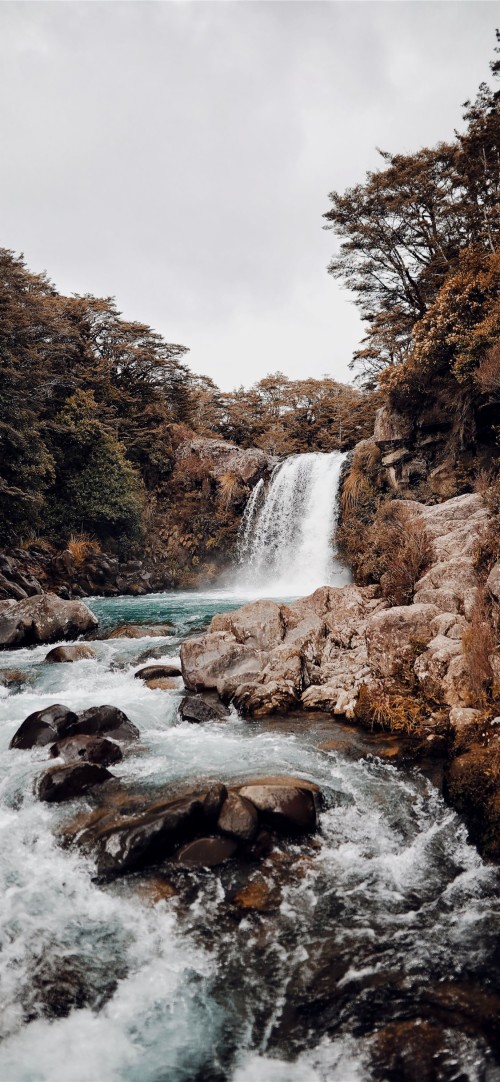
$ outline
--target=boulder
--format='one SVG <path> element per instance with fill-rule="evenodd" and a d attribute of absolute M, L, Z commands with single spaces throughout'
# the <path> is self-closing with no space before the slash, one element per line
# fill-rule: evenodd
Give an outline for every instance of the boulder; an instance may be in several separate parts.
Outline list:
<path fill-rule="evenodd" d="M 79 600 L 66 601 L 53 594 L 42 594 L 28 597 L 20 601 L 0 601 L 0 647 L 8 647 L 50 642 L 65 639 L 74 639 L 79 635 L 95 629 L 98 624 L 97 617 Z"/>
<path fill-rule="evenodd" d="M 164 691 L 169 690 L 178 690 L 178 684 L 175 678 L 164 678 L 151 679 L 146 682 L 146 686 L 151 690 L 160 690 Z"/>
<path fill-rule="evenodd" d="M 50 663 L 70 663 L 82 660 L 92 660 L 96 659 L 97 655 L 94 649 L 87 645 L 78 643 L 66 646 L 55 647 L 49 651 L 45 658 L 45 662 Z"/>
<path fill-rule="evenodd" d="M 101 784 L 114 776 L 105 767 L 89 762 L 77 763 L 73 762 L 65 766 L 55 766 L 46 771 L 38 781 L 37 794 L 40 800 L 47 802 L 61 802 L 78 797 L 94 786 Z"/>
<path fill-rule="evenodd" d="M 238 643 L 259 651 L 273 648 L 284 639 L 287 627 L 287 607 L 272 601 L 263 600 L 250 603 L 235 611 L 216 615 L 211 622 L 210 631 L 230 633 Z"/>
<path fill-rule="evenodd" d="M 483 716 L 481 711 L 476 709 L 460 707 L 456 707 L 450 710 L 449 719 L 453 750 L 454 754 L 459 754 L 468 749 L 471 744 L 477 741 Z"/>
<path fill-rule="evenodd" d="M 498 791 L 498 778 L 500 770 L 500 733 L 493 738 L 493 743 L 483 746 L 475 743 L 448 763 L 445 769 L 443 787 L 445 797 L 456 810 L 466 816 L 471 838 L 478 846 L 482 854 L 496 860 L 500 859 L 500 803 Z"/>
<path fill-rule="evenodd" d="M 145 813 L 97 831 L 97 837 L 82 837 L 82 845 L 95 850 L 98 874 L 121 874 L 142 867 L 161 862 L 172 854 L 177 845 L 195 834 L 203 821 L 203 802 L 197 797 L 187 797 L 149 810 Z"/>
<path fill-rule="evenodd" d="M 250 646 L 238 643 L 231 632 L 221 631 L 210 632 L 201 637 L 186 640 L 181 647 L 181 659 L 182 675 L 186 686 L 190 691 L 216 690 L 219 680 L 238 673 L 251 671 L 258 675 L 262 670 L 265 663 L 263 654 L 255 650 Z"/>
<path fill-rule="evenodd" d="M 498 601 L 500 601 L 500 561 L 498 561 L 491 570 L 486 581 L 487 588 L 492 596 Z"/>
<path fill-rule="evenodd" d="M 259 825 L 259 818 L 255 805 L 240 794 L 230 793 L 222 804 L 217 823 L 217 829 L 222 833 L 243 842 L 251 842 L 257 834 Z"/>
<path fill-rule="evenodd" d="M 214 867 L 227 862 L 236 854 L 238 847 L 237 843 L 233 838 L 213 837 L 202 837 L 190 842 L 181 848 L 176 855 L 176 863 L 187 868 L 207 868 Z"/>
<path fill-rule="evenodd" d="M 132 639 L 138 639 L 146 637 L 165 637 L 171 634 L 173 625 L 169 622 L 159 625 L 121 625 L 103 636 L 106 639 L 117 639 L 121 638 Z"/>
<path fill-rule="evenodd" d="M 67 736 L 103 734 L 104 733 L 110 736 L 115 740 L 124 742 L 135 740 L 139 737 L 140 731 L 127 717 L 124 712 L 113 706 L 104 705 L 91 708 L 78 714 L 75 720 L 64 725 L 61 735 Z"/>
<path fill-rule="evenodd" d="M 220 721 L 229 716 L 229 710 L 221 703 L 213 702 L 209 702 L 200 696 L 186 696 L 181 701 L 179 708 L 179 712 L 182 720 L 197 723 L 203 723 L 213 721 Z"/>
<path fill-rule="evenodd" d="M 20 748 L 27 749 L 37 746 L 42 746 L 53 743 L 64 731 L 66 726 L 76 723 L 78 719 L 76 714 L 61 704 L 56 704 L 30 714 L 22 723 L 14 735 L 10 743 L 10 748 Z"/>
<path fill-rule="evenodd" d="M 217 822 L 221 808 L 228 795 L 228 791 L 225 785 L 221 783 L 216 783 L 210 787 L 206 794 L 203 803 L 203 814 L 207 822 L 214 826 Z"/>
<path fill-rule="evenodd" d="M 411 657 L 412 648 L 428 644 L 432 638 L 431 621 L 437 615 L 439 610 L 435 605 L 419 603 L 406 606 L 398 606 L 376 613 L 368 619 L 366 630 L 366 641 L 369 661 L 375 673 L 382 676 L 390 676 L 396 672 L 401 662 Z"/>
<path fill-rule="evenodd" d="M 435 604 L 440 612 L 455 613 L 463 613 L 471 595 L 475 594 L 477 583 L 475 571 L 471 557 L 460 555 L 448 560 L 435 563 L 426 574 L 419 579 L 415 586 L 414 603 Z"/>
<path fill-rule="evenodd" d="M 239 795 L 249 801 L 256 807 L 263 822 L 276 831 L 287 834 L 295 834 L 314 831 L 317 823 L 316 812 L 316 804 L 314 794 L 311 790 L 298 785 L 276 784 L 252 784 L 243 786 L 239 791 Z"/>
<path fill-rule="evenodd" d="M 236 708 L 244 715 L 255 717 L 260 717 L 275 714 L 285 714 L 297 707 L 299 702 L 296 689 L 292 681 L 280 680 L 272 680 L 264 684 L 256 683 L 248 683 L 240 685 L 235 691 L 232 700 Z"/>
<path fill-rule="evenodd" d="M 67 762 L 71 762 L 81 760 L 104 766 L 108 766 L 119 761 L 124 757 L 122 751 L 117 743 L 104 737 L 85 735 L 79 735 L 62 738 L 50 748 L 50 756 L 60 758 Z"/>
<path fill-rule="evenodd" d="M 175 664 L 162 664 L 160 665 L 149 665 L 140 669 L 134 674 L 136 679 L 141 679 L 148 683 L 153 680 L 176 677 L 181 676 L 181 670 L 179 666 Z"/>
<path fill-rule="evenodd" d="M 264 878 L 253 879 L 253 880 L 235 894 L 232 899 L 232 903 L 239 909 L 246 910 L 251 910 L 264 913 L 273 912 L 280 907 L 281 899 L 281 893 L 278 887 L 270 884 Z"/>

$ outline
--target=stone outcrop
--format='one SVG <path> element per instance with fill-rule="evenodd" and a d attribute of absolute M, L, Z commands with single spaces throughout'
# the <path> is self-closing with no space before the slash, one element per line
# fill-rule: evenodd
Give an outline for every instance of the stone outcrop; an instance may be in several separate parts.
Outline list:
<path fill-rule="evenodd" d="M 97 654 L 93 648 L 83 643 L 73 644 L 63 647 L 55 647 L 45 656 L 45 661 L 50 664 L 59 663 L 71 663 L 82 660 L 96 660 Z"/>
<path fill-rule="evenodd" d="M 105 735 L 118 743 L 128 743 L 137 739 L 140 735 L 138 729 L 120 709 L 105 705 L 91 708 L 77 714 L 61 704 L 55 704 L 27 717 L 15 733 L 9 747 L 26 749 L 48 745 L 69 737 L 93 737 Z M 78 740 L 73 744 L 76 753 Z"/>
<path fill-rule="evenodd" d="M 219 480 L 223 475 L 231 474 L 246 485 L 253 486 L 275 466 L 278 460 L 259 448 L 244 449 L 227 441 L 207 438 L 194 438 L 181 444 L 176 455 L 177 462 L 181 463 L 186 459 L 194 456 L 208 468 L 208 472 L 215 480 Z"/>
<path fill-rule="evenodd" d="M 7 648 L 52 642 L 62 639 L 73 639 L 84 633 L 92 631 L 98 626 L 98 620 L 85 604 L 78 600 L 68 601 L 62 599 L 54 594 L 37 594 L 19 601 L 11 600 L 0 601 L 0 647 Z"/>
<path fill-rule="evenodd" d="M 232 701 L 242 713 L 258 717 L 304 707 L 353 718 L 360 689 L 397 676 L 403 666 L 412 669 L 424 696 L 441 700 L 446 708 L 469 708 L 471 692 L 461 641 L 474 609 L 478 587 L 474 561 L 475 550 L 490 519 L 480 494 L 465 494 L 432 507 L 406 500 L 404 505 L 415 520 L 423 523 L 432 542 L 433 561 L 416 584 L 413 603 L 391 608 L 379 595 L 378 587 L 322 587 L 309 597 L 285 606 L 275 601 L 259 601 L 214 617 L 206 634 L 186 641 L 181 648 L 182 671 L 186 686 L 193 691 L 216 691 L 224 701 Z M 496 568 L 489 575 L 487 586 L 493 596 L 499 588 Z"/>

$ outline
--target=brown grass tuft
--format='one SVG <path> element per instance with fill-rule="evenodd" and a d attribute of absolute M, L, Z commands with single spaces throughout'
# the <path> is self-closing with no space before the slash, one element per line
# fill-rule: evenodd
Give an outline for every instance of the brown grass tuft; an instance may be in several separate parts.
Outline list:
<path fill-rule="evenodd" d="M 495 636 L 491 621 L 491 610 L 487 599 L 485 587 L 478 589 L 468 626 L 462 636 L 462 651 L 466 662 L 471 696 L 470 706 L 477 707 L 484 707 L 488 701 L 492 686 L 494 676 L 491 659 L 496 649 Z"/>
<path fill-rule="evenodd" d="M 89 557 L 94 554 L 100 553 L 101 549 L 98 542 L 85 533 L 79 534 L 72 534 L 67 544 L 67 548 L 72 554 L 77 564 L 81 564 Z"/>

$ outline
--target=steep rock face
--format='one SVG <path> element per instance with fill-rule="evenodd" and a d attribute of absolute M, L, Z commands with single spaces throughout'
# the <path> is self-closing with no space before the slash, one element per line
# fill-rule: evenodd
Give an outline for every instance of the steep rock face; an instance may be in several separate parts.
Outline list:
<path fill-rule="evenodd" d="M 290 710 L 301 704 L 306 709 L 320 709 L 352 718 L 360 688 L 396 675 L 402 665 L 411 666 L 423 693 L 440 699 L 448 707 L 469 707 L 471 694 L 462 643 L 476 599 L 478 584 L 474 567 L 473 551 L 490 519 L 480 495 L 466 494 L 432 507 L 404 501 L 415 520 L 422 520 L 432 540 L 434 556 L 432 564 L 416 584 L 413 604 L 391 608 L 379 596 L 378 587 L 322 587 L 310 596 L 288 605 L 263 600 L 214 617 L 207 633 L 184 643 L 180 653 L 185 684 L 192 690 L 216 690 L 225 701 L 232 700 L 243 713 L 257 716 Z M 488 581 L 492 594 L 497 588 L 496 571 L 491 573 Z"/>
<path fill-rule="evenodd" d="M 277 463 L 277 459 L 260 449 L 256 448 L 244 449 L 227 441 L 207 438 L 197 438 L 187 441 L 180 445 L 176 455 L 177 461 L 181 463 L 189 457 L 194 455 L 207 466 L 209 472 L 213 478 L 218 479 L 229 473 L 240 479 L 244 484 L 252 486 L 261 478 L 267 475 Z"/>

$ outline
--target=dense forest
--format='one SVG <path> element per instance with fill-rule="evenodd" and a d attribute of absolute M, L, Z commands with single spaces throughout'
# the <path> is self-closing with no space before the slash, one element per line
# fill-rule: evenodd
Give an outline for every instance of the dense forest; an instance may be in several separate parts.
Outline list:
<path fill-rule="evenodd" d="M 123 319 L 112 299 L 89 296 L 61 297 L 45 275 L 29 272 L 22 258 L 5 249 L 0 251 L 0 374 L 2 393 L 0 420 L 2 517 L 0 543 L 6 545 L 37 537 L 64 543 L 73 535 L 85 534 L 103 544 L 113 544 L 121 555 L 132 553 L 151 526 L 151 495 L 167 508 L 178 492 L 201 491 L 204 473 L 176 461 L 179 446 L 196 436 L 229 440 L 244 448 L 254 445 L 279 456 L 306 448 L 327 450 L 352 446 L 373 428 L 374 403 L 370 395 L 330 379 L 290 381 L 281 372 L 267 377 L 251 388 L 223 394 L 209 378 L 195 376 L 185 364 L 186 347 L 168 343 L 148 326 Z"/>

